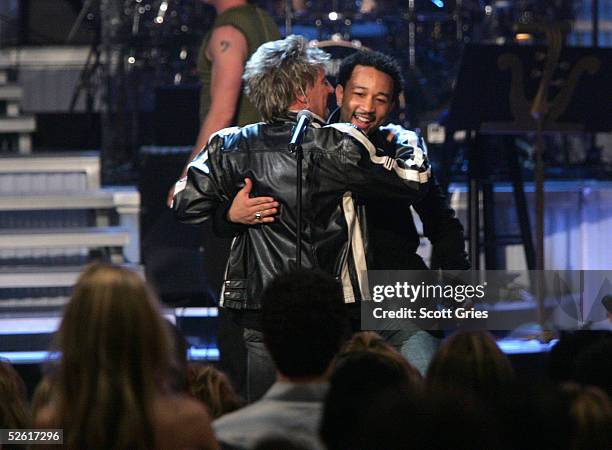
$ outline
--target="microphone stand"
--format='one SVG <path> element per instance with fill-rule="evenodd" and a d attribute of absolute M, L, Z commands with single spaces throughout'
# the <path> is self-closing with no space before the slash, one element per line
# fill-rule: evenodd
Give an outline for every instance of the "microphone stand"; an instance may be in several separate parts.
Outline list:
<path fill-rule="evenodd" d="M 297 121 L 293 131 L 293 135 L 288 145 L 289 152 L 295 154 L 296 160 L 296 214 L 296 270 L 301 269 L 302 243 L 302 185 L 303 153 L 302 142 L 314 115 L 309 110 L 302 110 L 296 116 Z"/>
<path fill-rule="evenodd" d="M 302 182 L 303 160 L 303 152 L 302 143 L 295 145 L 289 144 L 289 150 L 295 154 L 297 164 L 296 165 L 296 178 L 297 176 L 296 185 L 296 270 L 301 269 L 302 239 L 301 237 L 302 233 Z"/>

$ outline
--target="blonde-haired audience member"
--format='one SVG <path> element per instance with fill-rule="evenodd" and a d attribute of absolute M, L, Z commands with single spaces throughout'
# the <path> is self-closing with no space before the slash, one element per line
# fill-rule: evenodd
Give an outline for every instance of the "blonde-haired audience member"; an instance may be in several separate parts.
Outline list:
<path fill-rule="evenodd" d="M 71 450 L 94 449 L 138 450 L 163 449 L 218 449 L 206 410 L 198 401 L 174 393 L 171 389 L 170 375 L 174 353 L 169 331 L 160 313 L 158 301 L 138 274 L 121 267 L 104 264 L 95 264 L 88 267 L 79 278 L 64 314 L 57 336 L 57 349 L 62 354 L 54 379 L 52 396 L 48 405 L 40 410 L 35 418 L 35 428 L 62 428 L 64 432 L 64 448 Z"/>
<path fill-rule="evenodd" d="M 423 378 L 420 372 L 407 360 L 394 347 L 384 340 L 384 338 L 377 333 L 372 331 L 364 331 L 355 333 L 345 345 L 340 353 L 339 358 L 345 356 L 350 353 L 359 352 L 369 352 L 378 354 L 383 356 L 396 365 L 404 370 L 408 376 L 411 382 L 418 386 L 423 382 Z"/>
<path fill-rule="evenodd" d="M 207 406 L 213 421 L 225 414 L 239 409 L 244 403 L 236 393 L 227 376 L 221 371 L 210 365 L 193 363 L 189 364 L 190 386 L 190 391 L 193 396 Z"/>
<path fill-rule="evenodd" d="M 8 361 L 0 360 L 0 429 L 19 429 L 30 428 L 31 422 L 31 418 L 27 403 L 27 396 L 25 384 L 20 376 Z M 11 449 L 24 449 L 27 447 L 22 445 L 2 446 L 0 443 L 0 448 Z"/>
<path fill-rule="evenodd" d="M 447 339 L 437 351 L 429 367 L 426 378 L 426 384 L 428 388 L 434 391 L 453 389 L 462 389 L 480 396 L 488 398 L 495 395 L 501 388 L 514 380 L 514 371 L 510 362 L 506 355 L 500 350 L 491 334 L 485 331 L 478 331 L 474 332 L 458 332 Z"/>
<path fill-rule="evenodd" d="M 561 385 L 561 389 L 570 402 L 570 416 L 574 426 L 571 435 L 571 450 L 608 449 L 612 448 L 612 406 L 607 394 L 597 387 L 591 386 L 583 386 L 573 383 L 566 383 Z"/>

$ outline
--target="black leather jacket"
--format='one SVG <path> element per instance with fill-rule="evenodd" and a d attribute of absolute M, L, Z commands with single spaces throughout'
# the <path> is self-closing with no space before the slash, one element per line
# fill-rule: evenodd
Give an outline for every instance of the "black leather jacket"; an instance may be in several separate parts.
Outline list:
<path fill-rule="evenodd" d="M 184 223 L 200 223 L 216 214 L 225 214 L 226 207 L 242 187 L 247 176 L 254 182 L 252 196 L 270 196 L 280 203 L 279 212 L 274 223 L 258 226 L 243 227 L 233 240 L 220 301 L 221 306 L 237 309 L 260 309 L 259 297 L 264 287 L 275 275 L 295 268 L 296 192 L 296 159 L 286 149 L 294 123 L 295 115 L 272 122 L 225 129 L 213 136 L 205 149 L 189 166 L 187 178 L 177 183 L 173 207 L 176 217 Z M 366 197 L 393 197 L 414 201 L 425 195 L 429 186 L 430 167 L 426 155 L 418 149 L 405 149 L 395 158 L 377 155 L 374 147 L 362 133 L 349 124 L 335 124 L 322 128 L 317 122 L 309 128 L 304 140 L 302 239 L 302 267 L 320 269 L 338 278 L 343 283 L 345 302 L 349 303 L 369 297 L 365 272 L 367 268 L 362 235 L 351 192 Z"/>

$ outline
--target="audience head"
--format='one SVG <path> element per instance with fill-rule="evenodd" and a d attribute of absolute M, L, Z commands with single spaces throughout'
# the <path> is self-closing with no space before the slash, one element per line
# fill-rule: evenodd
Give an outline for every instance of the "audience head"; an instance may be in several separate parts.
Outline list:
<path fill-rule="evenodd" d="M 502 388 L 514 379 L 514 371 L 509 360 L 498 347 L 493 337 L 487 332 L 459 332 L 447 339 L 438 350 L 431 361 L 426 378 L 426 384 L 430 390 L 445 390 L 457 388 L 463 389 L 486 397 L 494 395 Z"/>
<path fill-rule="evenodd" d="M 572 450 L 607 449 L 612 448 L 612 406 L 609 398 L 602 390 L 596 387 L 588 386 L 584 387 L 574 383 L 566 383 L 560 387 L 563 393 L 569 400 L 570 416 L 573 423 L 571 445 Z"/>
<path fill-rule="evenodd" d="M 611 395 L 611 391 L 605 385 L 595 381 L 595 378 L 606 380 L 604 372 L 608 373 L 607 382 L 612 378 L 610 356 L 606 359 L 600 359 L 603 355 L 589 355 L 593 352 L 607 352 L 609 356 L 612 339 L 611 331 L 575 330 L 576 331 L 561 331 L 559 340 L 549 353 L 548 362 L 548 374 L 551 379 L 559 383 L 567 381 L 577 381 L 582 383 L 599 385 Z M 578 380 L 577 367 L 580 362 L 581 380 Z M 597 345 L 601 340 L 607 340 L 607 344 Z M 586 352 L 586 359 L 579 356 Z M 598 377 L 599 373 L 603 374 L 603 378 Z M 590 360 L 592 356 L 599 359 Z"/>
<path fill-rule="evenodd" d="M 559 342 L 552 348 L 548 360 L 548 374 L 551 379 L 559 383 L 564 382 L 575 382 L 586 385 L 599 386 L 608 396 L 612 396 L 612 333 L 605 331 L 578 330 L 571 332 L 562 332 Z"/>
<path fill-rule="evenodd" d="M 344 346 L 339 356 L 340 360 L 345 357 L 358 352 L 368 352 L 377 354 L 384 357 L 392 364 L 397 365 L 400 369 L 404 370 L 412 383 L 416 386 L 420 385 L 423 380 L 422 376 L 418 370 L 381 336 L 377 333 L 372 331 L 363 331 L 354 334 L 348 342 Z"/>
<path fill-rule="evenodd" d="M 21 429 L 30 427 L 31 419 L 27 404 L 27 394 L 25 384 L 20 376 L 10 363 L 7 361 L 0 359 L 0 429 Z"/>
<path fill-rule="evenodd" d="M 264 340 L 279 373 L 284 376 L 294 379 L 320 377 L 325 374 L 343 342 L 348 330 L 348 319 L 340 284 L 328 275 L 316 271 L 300 270 L 278 276 L 266 287 L 261 298 L 261 317 Z"/>
<path fill-rule="evenodd" d="M 330 388 L 325 404 L 320 434 L 328 450 L 368 450 L 445 449 L 450 448 L 467 450 L 500 448 L 495 433 L 497 427 L 480 400 L 468 392 L 436 392 L 425 394 L 413 381 L 402 366 L 384 354 L 366 351 L 343 354 L 339 359 L 330 384 Z"/>
<path fill-rule="evenodd" d="M 242 401 L 236 393 L 229 380 L 225 374 L 210 365 L 196 364 L 189 364 L 190 378 L 190 390 L 192 395 L 206 405 L 213 420 L 218 418 L 225 414 L 238 409 L 242 406 Z"/>
<path fill-rule="evenodd" d="M 130 270 L 108 264 L 95 264 L 88 267 L 79 278 L 65 312 L 58 333 L 58 344 L 62 352 L 60 378 L 62 382 L 75 382 L 74 386 L 79 386 L 95 373 L 98 382 L 105 382 L 101 377 L 112 377 L 128 384 L 138 383 L 142 380 L 159 380 L 166 375 L 173 357 L 173 345 L 168 326 L 160 314 L 158 301 L 140 276 Z"/>
<path fill-rule="evenodd" d="M 345 354 L 339 358 L 330 381 L 330 388 L 325 403 L 320 432 L 322 440 L 329 450 L 354 449 L 361 448 L 359 443 L 364 437 L 357 431 L 369 432 L 369 425 L 366 418 L 371 416 L 372 409 L 388 390 L 395 396 L 404 395 L 403 399 L 410 405 L 421 404 L 421 390 L 415 387 L 405 369 L 395 361 L 381 354 L 370 352 L 355 352 Z"/>
<path fill-rule="evenodd" d="M 153 448 L 152 423 L 152 403 L 158 394 L 167 388 L 173 359 L 172 354 L 173 349 L 168 327 L 160 314 L 157 300 L 139 275 L 121 267 L 104 264 L 95 264 L 88 267 L 79 278 L 67 307 L 57 335 L 58 350 L 62 353 L 55 388 L 58 401 L 53 415 L 65 431 L 64 438 L 68 448 L 128 448 Z"/>
<path fill-rule="evenodd" d="M 324 76 L 324 68 L 329 58 L 328 54 L 319 49 L 309 46 L 308 41 L 302 36 L 291 35 L 282 40 L 268 42 L 260 46 L 246 63 L 243 78 L 245 85 L 245 91 L 249 99 L 261 114 L 264 120 L 269 121 L 277 117 L 286 115 L 291 105 L 299 98 L 314 101 L 314 105 L 304 104 L 304 107 L 321 116 L 325 115 L 327 97 L 331 90 L 330 85 L 322 86 L 321 83 L 326 83 Z M 318 92 L 312 91 L 320 88 L 326 92 Z"/>

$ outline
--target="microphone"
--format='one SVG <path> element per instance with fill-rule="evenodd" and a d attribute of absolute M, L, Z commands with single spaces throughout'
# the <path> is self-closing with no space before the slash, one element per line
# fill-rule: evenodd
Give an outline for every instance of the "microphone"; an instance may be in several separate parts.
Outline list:
<path fill-rule="evenodd" d="M 288 146 L 289 149 L 292 153 L 296 151 L 298 147 L 302 144 L 307 129 L 309 125 L 312 122 L 314 115 L 308 110 L 305 109 L 298 112 L 297 117 L 297 124 L 295 125 L 292 137 Z"/>

